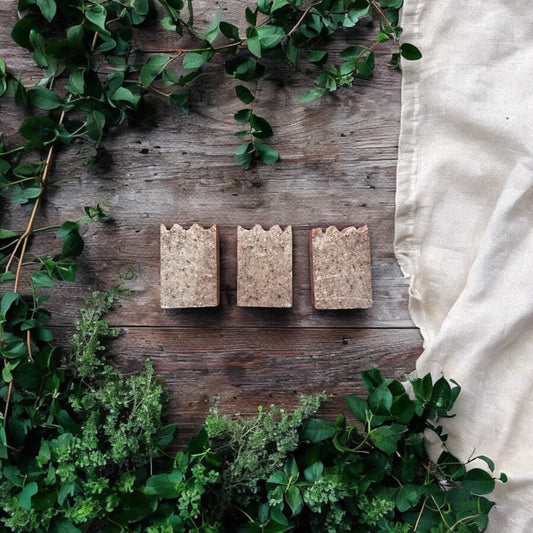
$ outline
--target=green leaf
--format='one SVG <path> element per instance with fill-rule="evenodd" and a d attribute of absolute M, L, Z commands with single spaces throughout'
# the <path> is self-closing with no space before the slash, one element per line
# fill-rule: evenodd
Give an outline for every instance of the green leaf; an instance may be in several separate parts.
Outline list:
<path fill-rule="evenodd" d="M 252 57 L 237 56 L 225 61 L 225 68 L 227 73 L 237 79 L 245 81 L 252 81 L 261 77 L 264 73 L 265 67 L 259 63 Z"/>
<path fill-rule="evenodd" d="M 407 60 L 418 60 L 422 58 L 422 54 L 419 49 L 415 46 L 409 43 L 401 43 L 400 50 L 401 56 Z"/>
<path fill-rule="evenodd" d="M 186 92 L 184 93 L 174 93 L 169 96 L 169 103 L 174 106 L 179 107 L 183 113 L 187 114 L 189 112 L 188 103 L 188 93 Z"/>
<path fill-rule="evenodd" d="M 48 272 L 43 270 L 40 270 L 35 272 L 32 276 L 32 283 L 34 287 L 39 288 L 48 288 L 54 286 L 54 280 L 50 276 Z"/>
<path fill-rule="evenodd" d="M 284 42 L 283 48 L 286 57 L 291 63 L 294 67 L 296 67 L 298 55 L 298 49 L 295 44 L 293 39 L 289 38 Z"/>
<path fill-rule="evenodd" d="M 87 134 L 92 140 L 99 143 L 103 136 L 106 119 L 105 115 L 99 111 L 95 110 L 87 113 Z"/>
<path fill-rule="evenodd" d="M 74 95 L 83 95 L 85 91 L 85 85 L 83 73 L 82 71 L 76 70 L 70 74 L 69 83 L 66 88 L 68 91 Z"/>
<path fill-rule="evenodd" d="M 53 141 L 56 136 L 56 125 L 53 120 L 46 116 L 30 116 L 25 119 L 20 127 L 19 132 L 24 138 L 28 140 L 31 147 L 38 148 Z"/>
<path fill-rule="evenodd" d="M 17 237 L 21 235 L 21 234 L 22 233 L 9 230 L 6 230 L 0 229 L 0 240 L 7 239 L 9 239 Z"/>
<path fill-rule="evenodd" d="M 213 55 L 213 51 L 209 50 L 200 53 L 194 52 L 190 52 L 185 55 L 183 62 L 183 69 L 197 69 L 201 67 L 204 63 L 210 60 Z"/>
<path fill-rule="evenodd" d="M 92 220 L 101 221 L 105 221 L 109 220 L 109 216 L 101 206 L 97 202 L 96 206 L 84 206 L 84 210 L 88 217 Z"/>
<path fill-rule="evenodd" d="M 86 19 L 90 22 L 94 30 L 108 34 L 108 32 L 105 25 L 106 23 L 107 12 L 104 6 L 100 4 L 94 4 L 85 10 L 85 15 Z"/>
<path fill-rule="evenodd" d="M 338 431 L 337 425 L 332 421 L 316 418 L 305 419 L 302 425 L 301 435 L 301 439 L 307 441 L 314 443 L 320 442 L 332 438 Z"/>
<path fill-rule="evenodd" d="M 379 2 L 381 6 L 382 7 L 386 7 L 395 9 L 399 9 L 402 5 L 404 0 L 380 0 Z"/>
<path fill-rule="evenodd" d="M 79 227 L 79 222 L 66 221 L 62 223 L 60 227 L 56 233 L 56 237 L 60 238 L 64 238 L 70 234 L 70 233 L 78 231 Z"/>
<path fill-rule="evenodd" d="M 220 21 L 220 14 L 217 12 L 214 17 L 213 21 L 210 26 L 206 32 L 205 36 L 205 40 L 211 44 L 214 42 L 218 34 L 219 27 Z"/>
<path fill-rule="evenodd" d="M 5 93 L 7 89 L 6 70 L 6 66 L 4 61 L 0 59 L 0 96 L 1 96 Z"/>
<path fill-rule="evenodd" d="M 350 411 L 355 417 L 358 420 L 364 423 L 367 419 L 367 412 L 369 408 L 367 401 L 363 398 L 355 395 L 347 395 L 345 398 L 346 403 Z"/>
<path fill-rule="evenodd" d="M 300 490 L 296 485 L 290 485 L 285 493 L 285 498 L 291 510 L 293 516 L 297 515 L 302 511 L 304 503 Z"/>
<path fill-rule="evenodd" d="M 250 143 L 244 143 L 237 148 L 235 152 L 235 157 L 236 163 L 242 166 L 246 169 L 249 169 L 253 160 L 254 152 L 255 154 L 254 146 Z"/>
<path fill-rule="evenodd" d="M 46 52 L 45 48 L 45 44 L 44 37 L 35 29 L 31 29 L 29 33 L 29 41 L 33 51 L 33 58 L 37 65 L 44 68 L 48 67 L 49 63 Z"/>
<path fill-rule="evenodd" d="M 475 468 L 467 472 L 463 478 L 463 487 L 473 493 L 473 494 L 482 495 L 491 493 L 495 487 L 495 481 L 491 474 L 481 469 Z"/>
<path fill-rule="evenodd" d="M 317 87 L 313 88 L 309 91 L 299 96 L 298 99 L 301 102 L 310 102 L 316 100 L 321 97 L 329 91 L 326 88 L 322 87 Z"/>
<path fill-rule="evenodd" d="M 327 51 L 319 50 L 309 50 L 305 52 L 305 56 L 307 60 L 314 63 L 318 63 L 327 59 L 328 53 Z"/>
<path fill-rule="evenodd" d="M 266 24 L 267 25 L 260 26 L 256 28 L 260 44 L 262 50 L 269 49 L 273 48 L 280 44 L 285 35 L 283 28 L 277 26 Z"/>
<path fill-rule="evenodd" d="M 56 516 L 51 522 L 50 531 L 49 533 L 82 533 L 82 530 L 76 527 L 70 519 Z M 61 505 L 63 503 L 57 502 Z"/>
<path fill-rule="evenodd" d="M 247 88 L 241 85 L 236 85 L 235 89 L 237 96 L 240 100 L 242 102 L 245 104 L 249 104 L 254 100 L 254 96 L 251 91 Z"/>
<path fill-rule="evenodd" d="M 250 109 L 242 109 L 240 110 L 234 114 L 234 118 L 237 122 L 241 123 L 245 123 L 249 122 L 250 119 L 252 114 Z"/>
<path fill-rule="evenodd" d="M 167 446 L 173 439 L 177 428 L 177 424 L 168 424 L 160 429 L 157 433 L 156 438 L 156 443 L 159 447 L 163 448 Z"/>
<path fill-rule="evenodd" d="M 252 135 L 257 138 L 264 139 L 272 136 L 273 132 L 271 127 L 269 123 L 263 118 L 256 115 L 252 113 L 249 120 L 252 131 Z"/>
<path fill-rule="evenodd" d="M 56 13 L 56 5 L 55 0 L 35 0 L 41 12 L 47 21 L 51 22 L 54 17 Z"/>
<path fill-rule="evenodd" d="M 428 402 L 431 398 L 433 389 L 433 384 L 431 374 L 427 374 L 422 378 L 417 378 L 411 381 L 412 387 L 416 398 L 424 402 Z"/>
<path fill-rule="evenodd" d="M 389 426 L 381 426 L 372 430 L 369 434 L 371 440 L 375 446 L 386 454 L 391 455 L 395 453 L 397 449 L 397 444 L 401 437 L 401 434 L 407 431 L 407 427 L 400 424 L 393 424 Z"/>
<path fill-rule="evenodd" d="M 76 273 L 77 267 L 76 262 L 65 261 L 58 261 L 53 263 L 53 267 L 54 271 L 58 278 L 64 281 L 74 281 Z"/>
<path fill-rule="evenodd" d="M 369 394 L 368 399 L 368 405 L 372 413 L 379 415 L 385 415 L 389 414 L 393 403 L 393 396 L 391 392 L 384 382 L 381 385 L 377 387 Z"/>
<path fill-rule="evenodd" d="M 79 232 L 79 224 L 74 222 L 66 221 L 61 226 L 56 234 L 56 237 L 64 239 L 61 255 L 62 258 L 73 258 L 78 256 L 82 253 L 84 246 L 83 240 Z"/>
<path fill-rule="evenodd" d="M 289 0 L 274 0 L 274 1 L 270 10 L 270 13 L 273 13 L 278 10 L 290 4 Z"/>
<path fill-rule="evenodd" d="M 369 77 L 373 76 L 374 68 L 374 53 L 369 53 L 365 59 L 357 62 L 356 65 L 357 72 L 362 76 Z"/>
<path fill-rule="evenodd" d="M 154 475 L 148 478 L 145 488 L 143 490 L 144 494 L 149 495 L 158 496 L 159 498 L 172 499 L 177 497 L 181 494 L 182 489 L 179 483 L 183 479 L 183 474 L 178 470 L 174 470 L 169 474 L 166 473 Z"/>
<path fill-rule="evenodd" d="M 422 496 L 424 491 L 424 487 L 411 484 L 407 484 L 401 487 L 396 498 L 396 506 L 401 513 L 405 512 L 415 507 L 419 502 Z"/>
<path fill-rule="evenodd" d="M 41 86 L 38 86 L 34 88 L 27 91 L 28 100 L 30 104 L 42 110 L 51 110 L 55 109 L 59 107 L 63 104 L 63 100 L 61 99 L 57 93 L 46 88 Z"/>
<path fill-rule="evenodd" d="M 250 52 L 257 57 L 261 57 L 261 45 L 257 31 L 257 28 L 253 27 L 249 27 L 246 32 L 247 40 L 247 46 Z"/>
<path fill-rule="evenodd" d="M 245 7 L 245 18 L 247 23 L 252 26 L 255 26 L 257 19 L 257 10 L 253 10 L 249 7 Z"/>
<path fill-rule="evenodd" d="M 34 16 L 29 15 L 23 17 L 17 21 L 13 28 L 11 32 L 11 36 L 15 43 L 16 43 L 20 46 L 29 50 L 33 50 L 33 46 L 30 42 L 30 30 L 38 28 L 43 24 L 41 20 Z"/>
<path fill-rule="evenodd" d="M 11 308 L 19 302 L 23 301 L 20 295 L 16 293 L 12 292 L 8 292 L 3 295 L 0 305 L 1 316 L 5 319 L 8 312 Z"/>
<path fill-rule="evenodd" d="M 162 72 L 164 68 L 168 62 L 170 58 L 166 55 L 156 55 L 150 57 L 148 61 L 142 66 L 140 73 L 140 80 L 141 84 L 145 87 L 149 86 Z"/>
<path fill-rule="evenodd" d="M 382 378 L 379 370 L 375 368 L 361 372 L 361 377 L 364 384 L 368 391 L 371 392 L 375 388 L 383 383 L 383 378 Z"/>
<path fill-rule="evenodd" d="M 112 98 L 120 107 L 124 107 L 132 109 L 136 109 L 140 102 L 141 98 L 141 94 L 135 94 L 129 89 L 125 87 L 119 87 L 114 93 Z"/>
<path fill-rule="evenodd" d="M 472 461 L 475 460 L 480 460 L 485 462 L 490 470 L 493 472 L 495 468 L 495 465 L 493 460 L 488 457 L 484 455 L 480 455 L 473 458 Z"/>
<path fill-rule="evenodd" d="M 10 363 L 6 363 L 2 369 L 2 379 L 5 383 L 9 383 L 13 381 L 13 376 L 11 372 L 11 367 Z"/>
<path fill-rule="evenodd" d="M 280 159 L 280 155 L 278 151 L 272 148 L 268 145 L 260 142 L 255 142 L 255 151 L 256 153 L 263 163 L 268 164 L 272 164 L 276 162 Z"/>
<path fill-rule="evenodd" d="M 25 361 L 14 370 L 14 382 L 20 387 L 28 391 L 37 391 L 40 387 L 43 377 L 43 371 L 34 363 Z"/>
<path fill-rule="evenodd" d="M 16 106 L 20 108 L 26 108 L 28 105 L 27 91 L 26 90 L 22 83 L 17 80 L 11 79 L 8 88 L 8 92 L 12 88 Z"/>
<path fill-rule="evenodd" d="M 24 487 L 18 496 L 18 499 L 20 506 L 27 510 L 31 510 L 31 500 L 34 495 L 38 493 L 38 486 L 36 482 L 28 482 Z"/>
<path fill-rule="evenodd" d="M 134 0 L 133 5 L 133 9 L 135 13 L 136 14 L 143 17 L 147 15 L 149 13 L 150 3 L 149 5 L 149 0 Z"/>
<path fill-rule="evenodd" d="M 240 41 L 239 31 L 238 27 L 232 24 L 228 23 L 224 21 L 221 21 L 219 27 L 222 34 L 226 37 L 232 39 L 236 41 Z"/>
<path fill-rule="evenodd" d="M 440 471 L 450 479 L 454 481 L 461 479 L 465 475 L 466 471 L 466 467 L 460 460 L 450 453 L 444 450 L 439 457 L 437 463 Z"/>
<path fill-rule="evenodd" d="M 316 481 L 322 477 L 324 469 L 324 464 L 320 461 L 316 461 L 310 466 L 304 470 L 304 476 L 307 481 L 312 483 Z"/>
<path fill-rule="evenodd" d="M 70 496 L 74 495 L 75 489 L 75 484 L 73 483 L 65 483 L 67 484 L 62 484 L 58 494 L 57 500 L 59 504 L 59 505 L 63 505 L 64 502 L 68 496 Z"/>
<path fill-rule="evenodd" d="M 8 457 L 7 440 L 5 429 L 3 424 L 1 425 L 0 426 L 0 459 L 7 459 Z"/>
<path fill-rule="evenodd" d="M 451 387 L 447 380 L 443 377 L 442 377 L 434 383 L 432 392 L 431 397 L 431 401 L 435 406 L 438 410 L 442 410 L 447 411 L 450 405 L 451 398 L 452 394 Z"/>
<path fill-rule="evenodd" d="M 289 480 L 285 472 L 280 470 L 279 470 L 270 475 L 270 476 L 267 480 L 267 484 L 274 485 L 286 486 L 288 484 Z"/>

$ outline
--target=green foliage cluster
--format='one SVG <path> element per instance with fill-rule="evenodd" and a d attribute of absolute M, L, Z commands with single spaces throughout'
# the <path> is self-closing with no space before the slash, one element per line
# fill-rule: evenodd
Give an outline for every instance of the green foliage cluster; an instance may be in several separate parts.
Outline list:
<path fill-rule="evenodd" d="M 38 532 L 76 532 L 82 527 L 96 527 L 120 507 L 131 492 L 137 476 L 160 454 L 160 448 L 169 443 L 174 433 L 174 425 L 162 426 L 163 410 L 168 394 L 162 383 L 155 377 L 153 367 L 147 362 L 143 372 L 127 377 L 121 376 L 106 360 L 105 340 L 117 337 L 119 332 L 108 325 L 106 315 L 115 298 L 115 290 L 105 293 L 95 293 L 83 309 L 67 355 L 62 359 L 51 342 L 36 342 L 31 360 L 24 361 L 10 371 L 16 388 L 10 399 L 9 411 L 6 406 L 9 385 L 5 382 L 0 388 L 0 397 L 5 408 L 0 433 L 0 498 L 1 502 L 0 522 L 3 531 Z M 5 312 L 1 338 L 5 338 L 5 322 L 20 305 L 7 307 L 4 303 L 12 293 L 7 293 L 1 301 Z"/>
<path fill-rule="evenodd" d="M 264 142 L 274 134 L 268 121 L 254 112 L 257 84 L 272 61 L 287 61 L 296 68 L 302 60 L 322 66 L 322 73 L 315 79 L 316 86 L 300 98 L 307 102 L 343 86 L 351 86 L 357 77 L 371 77 L 374 70 L 374 48 L 384 41 L 398 41 L 403 29 L 398 25 L 402 0 L 261 0 L 245 9 L 246 28 L 241 28 L 223 20 L 217 12 L 209 29 L 199 30 L 194 26 L 193 0 L 157 0 L 159 11 L 152 0 L 134 0 L 126 2 L 115 0 L 18 0 L 18 9 L 23 15 L 11 31 L 13 40 L 31 53 L 36 64 L 42 69 L 43 77 L 36 86 L 27 88 L 8 71 L 4 62 L 0 60 L 0 95 L 12 96 L 18 106 L 30 112 L 18 129 L 25 142 L 21 147 L 5 147 L 0 144 L 0 194 L 22 203 L 35 199 L 43 192 L 39 178 L 45 162 L 13 166 L 9 154 L 40 149 L 53 143 L 68 145 L 78 139 L 98 144 L 109 129 L 127 120 L 149 120 L 154 113 L 144 97 L 149 93 L 157 94 L 187 113 L 189 92 L 205 63 L 223 53 L 226 73 L 239 82 L 235 89 L 238 100 L 247 107 L 235 112 L 235 121 L 246 126 L 235 134 L 247 139 L 236 151 L 236 161 L 248 169 L 256 159 L 268 164 L 278 161 L 279 153 Z M 162 28 L 195 43 L 193 48 L 177 48 L 177 54 L 153 54 L 140 64 L 132 59 L 135 29 L 155 21 L 162 10 L 164 15 L 160 21 Z M 348 47 L 340 55 L 340 64 L 328 63 L 327 40 L 339 30 L 348 30 L 369 17 L 379 17 L 379 30 L 373 43 Z M 421 53 L 410 43 L 402 43 L 393 54 L 390 65 L 397 68 L 401 55 L 406 59 L 418 59 Z"/>
<path fill-rule="evenodd" d="M 468 468 L 445 449 L 446 436 L 438 424 L 439 417 L 449 416 L 460 389 L 442 378 L 434 383 L 429 375 L 406 384 L 393 380 L 384 380 L 376 369 L 362 374 L 368 397 L 346 396 L 349 418 L 341 414 L 336 421 L 313 417 L 325 396 L 302 398 L 302 406 L 291 412 L 273 406 L 248 418 L 232 418 L 212 410 L 200 432 L 189 443 L 187 449 L 169 457 L 161 452 L 172 440 L 175 426 L 162 424 L 167 393 L 148 361 L 142 373 L 124 378 L 107 361 L 106 342 L 120 333 L 109 326 L 106 317 L 117 291 L 95 293 L 83 309 L 67 355 L 61 358 L 49 340 L 36 344 L 31 361 L 26 360 L 10 371 L 16 387 L 0 428 L 0 523 L 3 531 L 75 533 L 82 531 L 168 533 L 205 532 L 280 533 L 288 531 L 317 532 L 483 532 L 492 503 L 484 496 L 495 488 L 494 463 L 484 456 L 470 459 L 484 462 L 488 469 Z M 442 453 L 435 464 L 428 459 L 423 443 L 424 431 L 433 431 L 443 443 Z M 15 307 L 8 305 L 10 292 L 1 300 L 5 315 L 2 327 Z M 0 387 L 0 398 L 7 402 L 9 384 Z"/>

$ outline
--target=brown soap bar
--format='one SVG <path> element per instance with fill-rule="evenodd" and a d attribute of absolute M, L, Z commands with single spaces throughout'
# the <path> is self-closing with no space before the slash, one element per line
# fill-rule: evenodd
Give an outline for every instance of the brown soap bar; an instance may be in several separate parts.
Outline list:
<path fill-rule="evenodd" d="M 335 226 L 330 226 L 324 233 L 321 228 L 312 229 L 310 237 L 311 271 L 311 284 L 313 305 L 315 309 L 352 309 L 369 308 L 373 306 L 372 295 L 370 244 L 368 230 L 366 226 L 359 228 L 349 227 L 339 231 Z"/>
<path fill-rule="evenodd" d="M 214 307 L 219 305 L 219 230 L 215 224 L 207 230 L 195 223 L 187 230 L 175 223 L 169 231 L 161 224 L 160 239 L 161 261 L 160 265 L 161 273 L 161 308 L 185 308 Z"/>
<path fill-rule="evenodd" d="M 237 305 L 244 307 L 292 308 L 292 226 L 287 226 L 283 231 L 278 224 L 274 226 L 269 230 L 265 230 L 259 225 L 255 225 L 253 229 L 247 230 L 238 225 L 237 232 Z"/>

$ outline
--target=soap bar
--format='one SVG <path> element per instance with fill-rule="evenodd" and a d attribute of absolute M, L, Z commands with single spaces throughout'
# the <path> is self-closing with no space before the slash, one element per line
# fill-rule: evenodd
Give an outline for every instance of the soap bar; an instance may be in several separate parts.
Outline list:
<path fill-rule="evenodd" d="M 369 308 L 373 306 L 372 295 L 370 245 L 368 229 L 365 225 L 359 228 L 349 227 L 339 231 L 335 226 L 329 226 L 325 232 L 320 228 L 313 229 L 310 234 L 310 249 L 312 301 L 314 308 L 319 310 L 334 309 L 354 309 Z"/>
<path fill-rule="evenodd" d="M 287 226 L 283 231 L 278 224 L 274 226 L 269 230 L 265 230 L 259 225 L 255 225 L 253 229 L 247 230 L 238 225 L 237 232 L 237 306 L 243 307 L 292 308 L 292 226 Z"/>
<path fill-rule="evenodd" d="M 187 230 L 175 223 L 170 230 L 161 224 L 160 236 L 161 304 L 161 308 L 189 308 L 212 307 L 218 306 L 220 301 L 219 290 L 219 231 L 216 225 L 206 230 L 198 224 L 194 224 Z"/>

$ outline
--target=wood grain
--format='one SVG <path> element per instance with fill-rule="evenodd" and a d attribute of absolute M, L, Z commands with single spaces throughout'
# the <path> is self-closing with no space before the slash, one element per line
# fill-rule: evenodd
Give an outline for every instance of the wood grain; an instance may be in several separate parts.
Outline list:
<path fill-rule="evenodd" d="M 330 417 L 341 409 L 341 395 L 360 390 L 359 371 L 377 365 L 386 376 L 399 377 L 411 371 L 421 350 L 420 336 L 410 319 L 407 307 L 408 291 L 393 252 L 396 166 L 400 110 L 400 73 L 386 69 L 388 49 L 378 51 L 375 77 L 308 104 L 298 103 L 298 96 L 310 88 L 318 71 L 305 63 L 297 71 L 284 65 L 269 65 L 268 73 L 259 85 L 255 112 L 269 120 L 274 130 L 271 145 L 281 152 L 281 161 L 273 166 L 260 165 L 247 172 L 235 164 L 232 154 L 239 142 L 233 134 L 238 128 L 232 115 L 243 106 L 234 95 L 235 81 L 225 75 L 220 60 L 205 66 L 204 74 L 193 88 L 190 114 L 184 115 L 155 96 L 150 98 L 157 111 L 152 125 L 125 125 L 112 131 L 96 152 L 81 143 L 59 150 L 36 227 L 41 227 L 81 218 L 84 205 L 102 204 L 113 220 L 90 225 L 83 228 L 86 243 L 76 282 L 55 286 L 49 305 L 58 339 L 63 342 L 72 330 L 79 306 L 92 290 L 104 288 L 120 280 L 133 294 L 119 302 L 109 319 L 126 331 L 109 349 L 125 373 L 140 368 L 143 358 L 150 357 L 172 391 L 170 418 L 181 424 L 180 443 L 199 428 L 213 398 L 220 394 L 224 412 L 252 413 L 260 403 L 295 406 L 299 395 L 327 390 L 334 398 L 323 410 Z M 159 225 L 188 224 L 219 225 L 221 246 L 221 307 L 210 310 L 161 310 L 159 302 Z M 374 307 L 368 310 L 316 312 L 311 307 L 308 240 L 310 228 L 359 226 L 366 224 L 370 230 Z M 236 308 L 236 227 L 293 225 L 294 251 L 294 307 L 290 311 Z M 0 34 L 0 54 L 10 70 L 30 84 L 41 78 L 28 52 L 15 46 L 6 30 Z M 177 49 L 176 37 L 151 25 L 135 34 L 136 57 Z M 206 26 L 218 8 L 226 20 L 241 22 L 244 2 L 195 0 L 197 25 Z M 5 98 L 0 103 L 0 132 L 7 145 L 15 145 L 23 113 Z M 3 201 L 0 208 L 1 227 L 22 230 L 30 213 L 27 206 L 10 206 Z M 367 40 L 375 28 L 344 32 L 330 44 L 334 56 L 344 46 Z M 61 243 L 43 233 L 31 244 L 30 254 L 60 249 Z M 16 0 L 0 2 L 0 18 L 5 29 L 16 22 Z"/>

